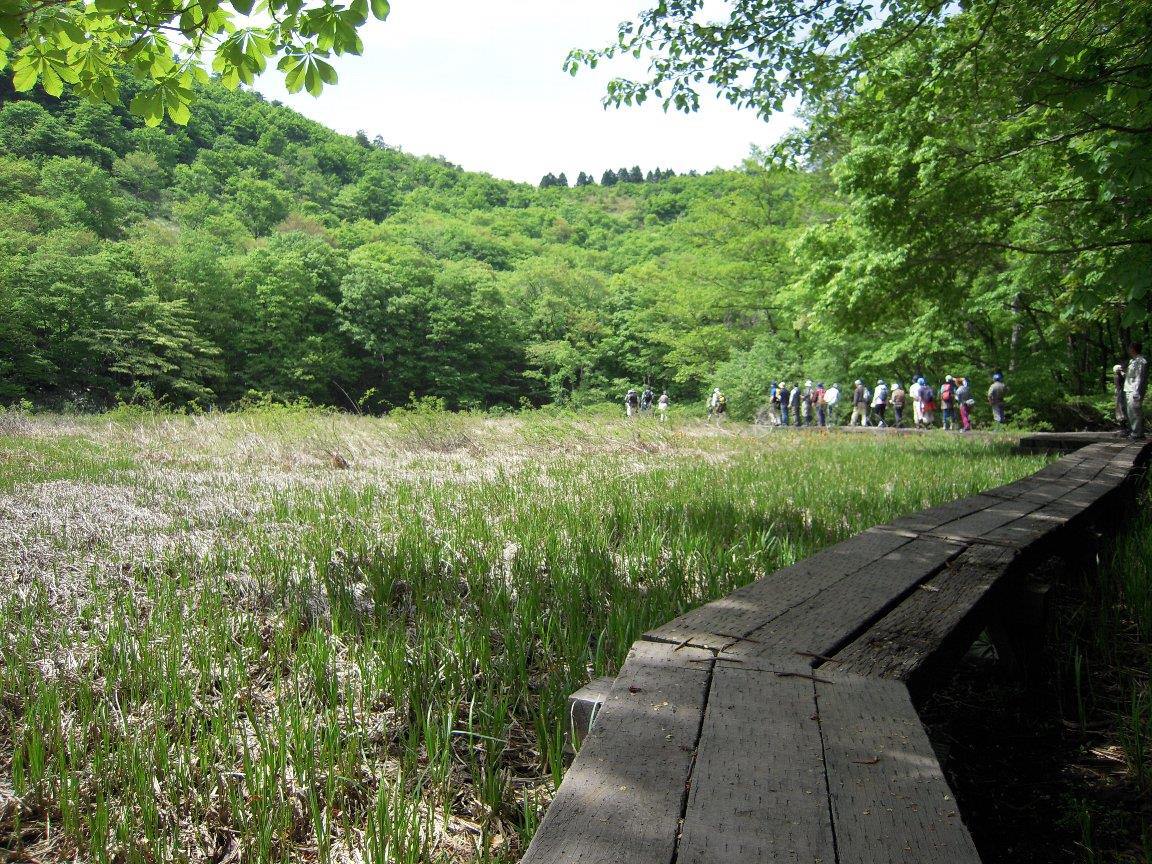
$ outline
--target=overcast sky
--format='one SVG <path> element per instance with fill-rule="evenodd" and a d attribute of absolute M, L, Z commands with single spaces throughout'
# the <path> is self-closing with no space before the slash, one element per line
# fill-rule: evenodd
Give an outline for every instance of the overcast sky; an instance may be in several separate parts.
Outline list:
<path fill-rule="evenodd" d="M 394 0 L 388 21 L 370 21 L 363 29 L 364 55 L 335 59 L 341 82 L 317 99 L 305 94 L 287 95 L 280 74 L 272 71 L 259 80 L 257 90 L 342 133 L 360 130 L 414 154 L 441 155 L 467 169 L 535 183 L 547 172 L 565 172 L 571 182 L 582 169 L 599 178 L 604 169 L 638 164 L 646 171 L 656 167 L 705 170 L 738 165 L 753 144 L 770 145 L 795 122 L 791 117 L 777 117 L 767 124 L 750 111 L 737 111 L 709 94 L 696 115 L 665 114 L 658 105 L 606 110 L 600 104 L 607 79 L 628 69 L 614 64 L 570 77 L 561 67 L 569 49 L 600 47 L 614 36 L 617 23 L 646 5 L 642 0 Z"/>

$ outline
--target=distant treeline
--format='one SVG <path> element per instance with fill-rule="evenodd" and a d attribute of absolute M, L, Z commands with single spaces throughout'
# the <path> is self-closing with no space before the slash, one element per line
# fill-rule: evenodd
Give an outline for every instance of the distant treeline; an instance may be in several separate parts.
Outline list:
<path fill-rule="evenodd" d="M 621 183 L 646 183 L 659 182 L 676 176 L 676 172 L 671 169 L 664 170 L 659 168 L 644 173 L 638 165 L 631 168 L 621 168 L 618 172 L 610 169 L 603 172 L 600 182 L 601 186 L 609 187 Z M 538 184 L 541 189 L 557 186 L 567 188 L 570 184 L 565 172 L 557 174 L 547 173 Z M 596 181 L 592 175 L 581 171 L 575 182 L 576 187 L 595 185 Z M 699 176 L 697 171 L 689 171 L 686 176 Z"/>

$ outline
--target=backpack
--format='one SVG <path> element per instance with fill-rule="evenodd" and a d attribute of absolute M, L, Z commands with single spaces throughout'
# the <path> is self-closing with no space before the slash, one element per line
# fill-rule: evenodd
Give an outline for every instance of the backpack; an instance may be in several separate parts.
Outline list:
<path fill-rule="evenodd" d="M 941 387 L 940 396 L 941 402 L 950 404 L 953 399 L 953 393 L 952 384 L 946 383 Z"/>
<path fill-rule="evenodd" d="M 927 385 L 922 385 L 920 394 L 922 403 L 930 403 L 935 401 L 935 394 L 932 388 Z"/>
<path fill-rule="evenodd" d="M 873 394 L 870 388 L 865 388 L 864 393 L 864 403 L 870 405 L 872 404 Z"/>
<path fill-rule="evenodd" d="M 889 392 L 887 385 L 881 385 L 877 387 L 876 397 L 878 402 L 886 404 L 888 402 Z"/>

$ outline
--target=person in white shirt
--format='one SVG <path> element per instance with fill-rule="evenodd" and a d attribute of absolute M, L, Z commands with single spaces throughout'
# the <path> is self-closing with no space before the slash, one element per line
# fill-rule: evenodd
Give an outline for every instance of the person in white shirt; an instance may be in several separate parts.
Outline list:
<path fill-rule="evenodd" d="M 923 419 L 923 407 L 921 397 L 922 380 L 915 377 L 908 391 L 908 397 L 913 401 L 914 415 L 914 425 L 917 429 L 922 425 Z"/>
<path fill-rule="evenodd" d="M 829 426 L 833 426 L 837 425 L 837 416 L 840 393 L 839 385 L 835 383 L 825 391 L 824 398 L 827 410 L 827 422 Z"/>
<path fill-rule="evenodd" d="M 665 390 L 659 398 L 657 402 L 657 408 L 659 415 L 660 422 L 667 422 L 667 412 L 670 402 L 667 392 Z"/>
<path fill-rule="evenodd" d="M 1147 388 L 1148 376 L 1148 362 L 1142 352 L 1142 344 L 1134 341 L 1129 347 L 1130 360 L 1125 378 L 1124 390 L 1127 398 L 1127 412 L 1130 429 L 1128 438 L 1137 439 L 1144 439 L 1144 421 L 1142 403 Z"/>

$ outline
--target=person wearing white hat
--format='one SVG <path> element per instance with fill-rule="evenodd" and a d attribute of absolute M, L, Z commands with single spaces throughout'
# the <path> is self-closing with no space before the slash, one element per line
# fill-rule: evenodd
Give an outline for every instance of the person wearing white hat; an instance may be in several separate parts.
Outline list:
<path fill-rule="evenodd" d="M 872 409 L 878 418 L 877 427 L 882 428 L 886 427 L 886 411 L 888 404 L 890 392 L 888 386 L 883 379 L 878 379 L 872 401 Z"/>
<path fill-rule="evenodd" d="M 1124 390 L 1125 376 L 1124 366 L 1117 364 L 1113 368 L 1113 377 L 1115 392 L 1115 419 L 1120 429 L 1122 434 L 1127 434 L 1129 428 L 1126 399 Z"/>
<path fill-rule="evenodd" d="M 813 382 L 806 379 L 801 396 L 801 422 L 797 425 L 812 426 L 812 412 Z"/>
<path fill-rule="evenodd" d="M 852 399 L 853 408 L 849 426 L 856 425 L 859 419 L 859 426 L 866 426 L 868 422 L 869 401 L 868 396 L 868 392 L 861 379 L 854 380 L 854 387 Z"/>

